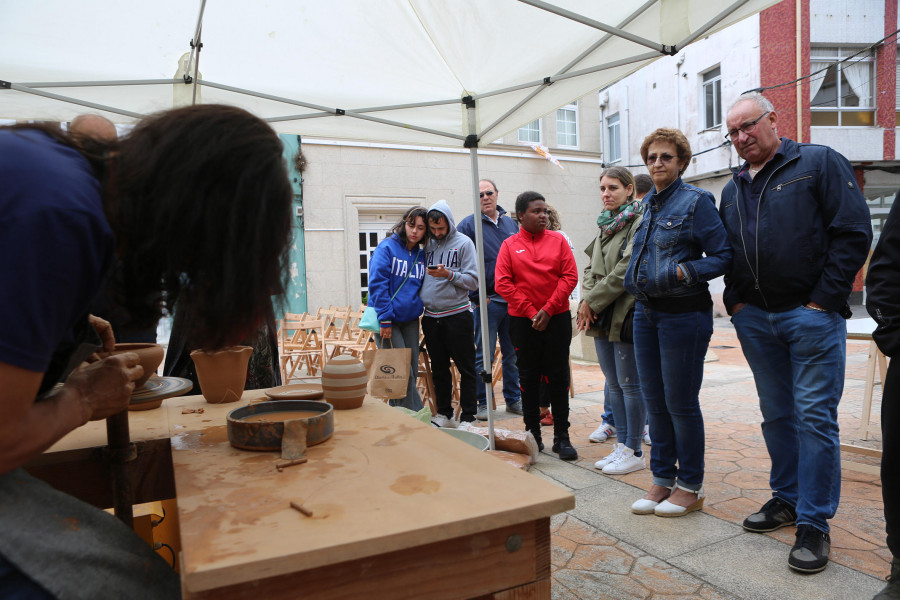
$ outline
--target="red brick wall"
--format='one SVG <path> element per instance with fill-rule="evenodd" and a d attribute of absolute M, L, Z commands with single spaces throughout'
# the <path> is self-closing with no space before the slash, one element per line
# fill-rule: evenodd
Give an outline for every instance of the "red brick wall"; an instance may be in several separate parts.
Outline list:
<path fill-rule="evenodd" d="M 796 61 L 796 0 L 784 0 L 760 13 L 760 68 L 761 88 L 795 80 L 798 76 Z M 778 134 L 799 141 L 809 141 L 810 112 L 809 107 L 809 82 L 805 80 L 800 84 L 802 92 L 800 106 L 798 107 L 795 84 L 763 92 L 774 104 L 778 117 Z M 809 0 L 801 0 L 801 63 L 800 74 L 805 75 L 809 73 L 810 64 L 809 59 Z M 798 136 L 797 119 L 798 109 L 802 116 L 801 136 Z"/>
<path fill-rule="evenodd" d="M 876 91 L 876 126 L 884 128 L 884 141 L 883 156 L 884 160 L 895 160 L 895 147 L 896 81 L 897 38 L 888 38 L 876 53 Z M 898 5 L 896 0 L 885 0 L 885 12 L 884 35 L 888 35 L 894 31 L 897 20 Z"/>

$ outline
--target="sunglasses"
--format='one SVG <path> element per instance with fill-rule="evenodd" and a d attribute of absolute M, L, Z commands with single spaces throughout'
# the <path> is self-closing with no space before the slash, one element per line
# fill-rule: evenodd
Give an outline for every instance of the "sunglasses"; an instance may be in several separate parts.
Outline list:
<path fill-rule="evenodd" d="M 658 159 L 664 163 L 668 163 L 676 157 L 667 153 L 664 153 L 659 155 L 652 154 L 647 157 L 646 163 L 651 165 L 656 163 Z"/>
<path fill-rule="evenodd" d="M 494 195 L 494 191 L 488 191 L 484 192 L 480 192 L 479 197 L 483 199 L 485 196 L 490 197 Z"/>

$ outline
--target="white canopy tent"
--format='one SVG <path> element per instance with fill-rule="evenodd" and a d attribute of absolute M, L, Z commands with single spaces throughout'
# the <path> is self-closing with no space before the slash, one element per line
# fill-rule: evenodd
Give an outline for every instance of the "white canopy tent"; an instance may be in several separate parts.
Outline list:
<path fill-rule="evenodd" d="M 662 56 L 676 53 L 682 46 L 770 6 L 778 0 L 618 0 L 558 0 L 552 5 L 540 0 L 274 0 L 248 3 L 237 0 L 158 0 L 149 3 L 130 0 L 36 0 L 31 2 L 4 0 L 0 24 L 0 118 L 67 121 L 84 112 L 97 112 L 119 123 L 132 122 L 145 114 L 193 102 L 238 104 L 271 123 L 277 131 L 318 137 L 471 148 L 474 213 L 479 211 L 477 148 L 580 97 L 610 84 Z M 489 352 L 485 352 L 484 372 L 490 373 Z M 481 240 L 481 223 L 476 218 L 476 235 Z M 478 284 L 484 296 L 483 273 Z"/>

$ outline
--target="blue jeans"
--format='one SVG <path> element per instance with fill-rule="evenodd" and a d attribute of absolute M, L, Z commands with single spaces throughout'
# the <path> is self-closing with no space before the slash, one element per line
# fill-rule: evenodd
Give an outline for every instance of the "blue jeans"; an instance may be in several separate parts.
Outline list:
<path fill-rule="evenodd" d="M 406 396 L 402 399 L 389 399 L 390 406 L 401 406 L 417 412 L 423 408 L 423 403 L 416 387 L 418 372 L 419 340 L 419 319 L 402 323 L 393 323 L 391 337 L 387 343 L 387 347 L 396 349 L 411 348 L 411 364 Z M 384 348 L 384 339 L 377 332 L 374 336 L 377 348 Z"/>
<path fill-rule="evenodd" d="M 705 433 L 698 394 L 702 383 L 704 360 L 712 333 L 712 309 L 683 313 L 668 313 L 652 309 L 638 301 L 635 306 L 634 323 L 634 344 L 641 387 L 649 415 L 650 436 L 652 440 L 650 464 L 655 484 L 670 487 L 677 482 L 683 487 L 695 491 L 702 488 L 704 470 Z"/>
<path fill-rule="evenodd" d="M 519 376 L 515 348 L 510 338 L 508 308 L 506 303 L 491 300 L 487 305 L 489 342 L 491 363 L 493 365 L 495 349 L 498 337 L 500 342 L 503 379 L 503 395 L 507 403 L 520 401 Z M 483 368 L 483 362 L 480 311 L 479 306 L 474 306 L 474 317 L 476 348 L 476 373 L 480 373 Z M 476 392 L 476 398 L 479 408 L 487 405 L 485 384 L 479 380 Z"/>
<path fill-rule="evenodd" d="M 762 432 L 771 461 L 770 484 L 774 494 L 796 507 L 798 524 L 811 525 L 825 532 L 829 531 L 828 519 L 833 517 L 838 507 L 841 483 L 840 446 L 837 410 L 843 389 L 846 357 L 846 322 L 839 314 L 800 307 L 784 312 L 772 313 L 748 304 L 731 317 L 743 351 L 753 372 L 763 417 Z"/>
<path fill-rule="evenodd" d="M 634 345 L 622 342 L 610 342 L 607 337 L 595 337 L 594 341 L 599 363 L 604 375 L 608 392 L 608 400 L 617 424 L 617 440 L 636 452 L 640 452 L 644 424 L 646 417 L 646 410 L 642 394 L 635 358 Z"/>

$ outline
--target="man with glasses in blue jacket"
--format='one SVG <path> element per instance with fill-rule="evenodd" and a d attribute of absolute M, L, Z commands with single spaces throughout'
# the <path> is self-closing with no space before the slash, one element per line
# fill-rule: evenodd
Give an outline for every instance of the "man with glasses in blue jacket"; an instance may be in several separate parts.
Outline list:
<path fill-rule="evenodd" d="M 840 496 L 841 472 L 837 409 L 843 390 L 846 353 L 846 322 L 851 315 L 848 299 L 855 277 L 865 262 L 872 240 L 870 214 L 849 161 L 831 148 L 777 137 L 777 114 L 770 101 L 757 92 L 741 95 L 727 114 L 728 137 L 744 161 L 723 191 L 719 209 L 734 252 L 732 267 L 725 277 L 724 301 L 748 362 L 753 371 L 763 418 L 762 431 L 771 460 L 770 483 L 774 496 L 742 523 L 751 532 L 767 532 L 797 523 L 796 540 L 788 559 L 789 568 L 800 573 L 817 573 L 826 567 L 830 550 L 829 521 L 835 514 Z"/>

